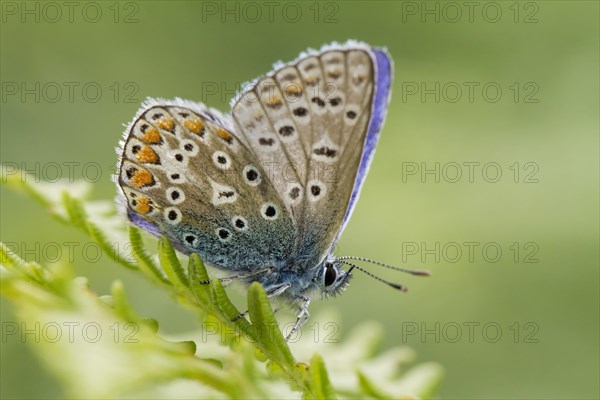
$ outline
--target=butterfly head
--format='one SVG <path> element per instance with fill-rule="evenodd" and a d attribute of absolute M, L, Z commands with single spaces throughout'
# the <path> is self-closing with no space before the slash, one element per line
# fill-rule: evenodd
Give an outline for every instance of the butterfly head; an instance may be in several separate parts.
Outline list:
<path fill-rule="evenodd" d="M 327 256 L 318 268 L 317 273 L 313 280 L 321 292 L 324 297 L 330 297 L 339 294 L 345 290 L 349 283 L 350 278 L 353 277 L 351 273 L 342 268 L 342 262 L 333 256 Z"/>
<path fill-rule="evenodd" d="M 316 274 L 313 279 L 313 287 L 320 288 L 323 297 L 330 297 L 339 294 L 345 290 L 349 283 L 353 270 L 358 270 L 370 277 L 395 289 L 405 292 L 408 289 L 403 285 L 388 281 L 377 276 L 351 261 L 363 261 L 378 266 L 410 274 L 416 276 L 430 276 L 429 271 L 423 270 L 416 270 L 400 268 L 395 266 L 386 264 L 366 258 L 349 256 L 337 257 L 329 254 L 323 261 L 317 269 Z M 343 265 L 348 266 L 347 270 L 342 267 Z"/>

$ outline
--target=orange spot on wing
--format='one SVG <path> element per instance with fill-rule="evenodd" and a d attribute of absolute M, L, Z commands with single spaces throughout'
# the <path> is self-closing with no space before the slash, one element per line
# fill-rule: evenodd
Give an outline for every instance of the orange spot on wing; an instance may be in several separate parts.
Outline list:
<path fill-rule="evenodd" d="M 200 134 L 202 130 L 204 127 L 203 121 L 197 118 L 192 118 L 194 119 L 188 119 L 184 121 L 184 127 L 190 131 L 196 134 Z"/>
<path fill-rule="evenodd" d="M 335 79 L 339 78 L 342 74 L 342 73 L 341 69 L 336 68 L 332 68 L 328 73 L 328 76 L 333 79 Z"/>
<path fill-rule="evenodd" d="M 231 144 L 233 140 L 233 136 L 227 131 L 221 128 L 220 128 L 218 129 L 217 129 L 216 133 L 218 137 Z"/>
<path fill-rule="evenodd" d="M 159 159 L 158 155 L 157 154 L 153 149 L 148 146 L 144 146 L 136 155 L 138 161 L 144 163 L 150 163 L 154 164 L 158 163 Z"/>
<path fill-rule="evenodd" d="M 142 214 L 146 214 L 152 210 L 152 208 L 149 203 L 150 203 L 150 199 L 146 197 L 142 197 L 138 199 L 137 198 L 137 203 L 135 207 L 135 209 L 138 213 Z"/>
<path fill-rule="evenodd" d="M 298 83 L 289 83 L 284 89 L 285 93 L 291 95 L 298 95 L 302 94 L 302 86 Z"/>
<path fill-rule="evenodd" d="M 314 76 L 309 76 L 305 78 L 305 81 L 309 86 L 313 86 L 317 84 L 320 80 L 318 77 Z"/>
<path fill-rule="evenodd" d="M 143 186 L 150 185 L 154 184 L 154 178 L 152 174 L 148 171 L 144 169 L 138 169 L 131 178 L 131 183 L 134 187 L 139 188 Z"/>
<path fill-rule="evenodd" d="M 171 117 L 162 117 L 157 121 L 157 125 L 163 130 L 172 131 L 174 127 L 175 123 L 173 118 Z"/>
<path fill-rule="evenodd" d="M 157 129 L 155 128 L 151 128 L 147 130 L 146 131 L 141 138 L 141 140 L 148 144 L 156 144 L 161 142 L 161 137 Z"/>
<path fill-rule="evenodd" d="M 265 104 L 268 106 L 276 106 L 281 104 L 281 96 L 277 93 L 273 94 L 268 95 L 265 101 Z"/>

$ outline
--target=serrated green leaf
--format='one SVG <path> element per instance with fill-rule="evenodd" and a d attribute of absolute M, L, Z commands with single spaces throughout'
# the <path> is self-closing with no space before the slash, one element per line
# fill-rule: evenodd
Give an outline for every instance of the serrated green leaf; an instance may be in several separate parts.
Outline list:
<path fill-rule="evenodd" d="M 122 319 L 129 322 L 138 322 L 140 318 L 131 306 L 127 300 L 124 287 L 121 281 L 118 280 L 113 282 L 112 286 L 111 291 L 113 302 L 113 308 Z"/>
<path fill-rule="evenodd" d="M 97 242 L 100 246 L 102 250 L 112 258 L 112 260 L 120 264 L 129 269 L 136 270 L 139 268 L 121 256 L 109 242 L 106 238 L 105 234 L 98 228 L 95 224 L 88 220 L 86 223 L 86 230 L 89 234 L 91 238 Z"/>
<path fill-rule="evenodd" d="M 194 253 L 190 255 L 188 262 L 188 274 L 190 282 L 190 287 L 195 297 L 202 306 L 204 306 L 206 311 L 215 310 L 211 295 L 210 280 L 203 262 L 197 254 Z"/>
<path fill-rule="evenodd" d="M 230 398 L 239 398 L 238 387 L 232 379 L 217 366 L 213 362 L 207 361 L 193 357 L 190 357 L 188 363 L 184 363 L 181 370 L 180 378 L 188 378 L 197 380 L 223 393 L 228 394 Z"/>
<path fill-rule="evenodd" d="M 196 343 L 193 341 L 182 341 L 175 343 L 175 344 L 180 347 L 183 353 L 188 354 L 192 356 L 196 353 L 197 347 Z"/>
<path fill-rule="evenodd" d="M 259 342 L 266 347 L 264 351 L 271 359 L 279 364 L 285 369 L 292 370 L 295 363 L 294 358 L 283 336 L 273 313 L 270 302 L 263 288 L 258 282 L 253 282 L 248 289 L 248 305 L 250 318 L 253 326 L 258 336 Z"/>
<path fill-rule="evenodd" d="M 158 253 L 161 266 L 171 283 L 180 288 L 181 292 L 186 292 L 189 286 L 189 281 L 169 240 L 167 237 L 164 236 L 159 239 L 158 246 Z"/>
<path fill-rule="evenodd" d="M 139 269 L 143 271 L 147 276 L 161 284 L 172 285 L 163 275 L 158 267 L 147 253 L 142 242 L 142 238 L 137 228 L 130 226 L 129 229 L 129 235 L 134 255 L 138 262 Z"/>
<path fill-rule="evenodd" d="M 241 313 L 230 300 L 220 281 L 218 279 L 211 282 L 211 286 L 216 302 L 216 307 L 222 314 L 226 324 L 232 327 L 235 326 L 251 340 L 256 342 L 257 336 L 254 327 L 243 317 L 238 318 Z"/>
<path fill-rule="evenodd" d="M 359 386 L 362 390 L 362 392 L 374 398 L 379 399 L 385 400 L 390 398 L 390 396 L 384 394 L 378 389 L 376 385 L 371 382 L 364 374 L 359 371 L 356 372 L 358 378 Z"/>
<path fill-rule="evenodd" d="M 333 399 L 337 398 L 335 391 L 329 379 L 325 365 L 322 358 L 317 353 L 311 358 L 310 372 L 312 384 L 312 389 L 316 396 L 316 398 L 323 399 Z"/>
<path fill-rule="evenodd" d="M 0 242 L 0 263 L 13 272 L 25 277 L 30 280 L 39 284 L 45 284 L 46 282 L 44 274 L 44 269 L 38 264 L 34 262 L 28 262 L 22 259 L 8 248 L 4 242 Z"/>
<path fill-rule="evenodd" d="M 62 201 L 69 218 L 70 223 L 76 227 L 81 229 L 88 233 L 86 220 L 87 222 L 88 218 L 81 201 L 73 197 L 67 192 L 63 192 L 62 197 Z"/>
<path fill-rule="evenodd" d="M 156 334 L 157 333 L 159 328 L 159 324 L 157 320 L 153 318 L 142 318 L 141 321 L 151 332 Z"/>

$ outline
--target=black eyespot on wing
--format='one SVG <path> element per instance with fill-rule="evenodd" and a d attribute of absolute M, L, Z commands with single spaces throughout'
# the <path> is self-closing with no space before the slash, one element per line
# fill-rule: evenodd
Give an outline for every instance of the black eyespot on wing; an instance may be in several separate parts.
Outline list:
<path fill-rule="evenodd" d="M 294 131 L 294 128 L 291 126 L 287 125 L 282 127 L 279 129 L 279 134 L 282 136 L 286 137 L 292 135 Z"/>
<path fill-rule="evenodd" d="M 293 114 L 297 116 L 302 117 L 306 115 L 307 115 L 308 110 L 306 108 L 302 107 L 299 107 L 293 110 Z"/>
<path fill-rule="evenodd" d="M 274 139 L 270 138 L 259 138 L 259 144 L 263 145 L 264 146 L 272 146 L 274 143 L 275 142 Z"/>
<path fill-rule="evenodd" d="M 271 206 L 268 206 L 265 210 L 265 215 L 268 217 L 274 217 L 276 215 L 276 211 L 275 207 Z"/>
<path fill-rule="evenodd" d="M 227 198 L 229 198 L 235 195 L 235 192 L 231 191 L 223 191 L 219 193 L 218 198 L 220 199 L 224 197 Z"/>
<path fill-rule="evenodd" d="M 313 97 L 311 100 L 312 102 L 316 104 L 320 107 L 324 107 L 325 105 L 325 103 L 321 98 L 317 97 Z"/>
<path fill-rule="evenodd" d="M 133 167 L 130 168 L 126 170 L 126 175 L 128 179 L 130 179 L 134 176 L 137 171 L 137 168 Z"/>
<path fill-rule="evenodd" d="M 290 190 L 289 194 L 290 198 L 295 200 L 296 199 L 299 197 L 300 193 L 300 188 L 298 187 L 294 187 Z"/>
<path fill-rule="evenodd" d="M 322 146 L 324 147 L 317 148 L 314 150 L 314 154 L 319 155 L 323 155 L 329 158 L 332 158 L 336 156 L 337 152 L 337 151 L 326 146 Z"/>
<path fill-rule="evenodd" d="M 258 178 L 258 174 L 256 170 L 252 169 L 249 169 L 246 173 L 246 177 L 248 180 L 249 181 L 254 181 Z"/>
<path fill-rule="evenodd" d="M 185 241 L 191 245 L 193 244 L 195 239 L 196 239 L 195 236 L 191 235 L 186 235 L 185 237 Z"/>

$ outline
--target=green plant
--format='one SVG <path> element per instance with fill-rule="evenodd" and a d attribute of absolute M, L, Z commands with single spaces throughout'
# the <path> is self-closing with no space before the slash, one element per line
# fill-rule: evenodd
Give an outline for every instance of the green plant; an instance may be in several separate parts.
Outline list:
<path fill-rule="evenodd" d="M 70 340 L 65 337 L 33 343 L 35 352 L 64 385 L 67 394 L 79 398 L 136 397 L 159 397 L 172 398 L 186 396 L 225 398 L 262 398 L 303 397 L 308 399 L 346 397 L 432 397 L 442 376 L 441 367 L 434 363 L 422 364 L 399 376 L 398 368 L 414 360 L 414 352 L 405 348 L 392 349 L 375 358 L 375 347 L 382 335 L 378 324 L 367 323 L 342 344 L 298 343 L 311 358 L 299 363 L 284 339 L 264 290 L 258 283 L 251 284 L 247 292 L 249 319 L 236 317 L 241 313 L 230 300 L 219 279 L 211 279 L 198 255 L 190 256 L 185 269 L 166 237 L 159 240 L 157 257 L 152 257 L 144 246 L 139 229 L 127 226 L 108 201 L 88 201 L 90 187 L 80 182 L 65 185 L 32 183 L 33 179 L 16 178 L 3 173 L 1 181 L 9 187 L 24 191 L 43 204 L 58 221 L 81 229 L 118 263 L 145 276 L 170 293 L 175 301 L 195 311 L 204 324 L 222 335 L 199 339 L 192 334 L 181 340 L 168 340 L 158 335 L 158 321 L 138 315 L 128 301 L 123 284 L 115 280 L 110 296 L 98 296 L 90 290 L 86 278 L 74 276 L 72 265 L 64 264 L 46 266 L 22 260 L 5 245 L 0 246 L 2 265 L 1 285 L 2 295 L 13 302 L 17 317 L 22 321 L 51 328 L 56 323 L 99 328 L 105 334 L 93 340 Z M 113 243 L 130 243 L 132 256 L 117 251 Z M 136 339 L 129 340 L 133 331 Z"/>

